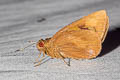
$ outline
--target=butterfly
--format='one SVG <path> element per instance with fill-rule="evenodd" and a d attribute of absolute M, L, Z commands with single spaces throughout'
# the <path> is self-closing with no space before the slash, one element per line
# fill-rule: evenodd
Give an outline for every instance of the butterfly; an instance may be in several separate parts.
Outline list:
<path fill-rule="evenodd" d="M 97 57 L 100 53 L 102 46 L 102 44 L 105 38 L 108 31 L 109 25 L 109 20 L 107 14 L 105 10 L 102 10 L 95 12 L 76 21 L 64 27 L 60 30 L 54 35 L 50 38 L 46 38 L 45 40 L 42 39 L 37 42 L 37 47 L 40 52 L 43 52 L 43 58 L 45 54 L 51 57 L 52 58 L 58 58 L 62 59 L 68 66 L 68 63 L 64 60 L 65 58 L 80 59 L 91 59 Z"/>

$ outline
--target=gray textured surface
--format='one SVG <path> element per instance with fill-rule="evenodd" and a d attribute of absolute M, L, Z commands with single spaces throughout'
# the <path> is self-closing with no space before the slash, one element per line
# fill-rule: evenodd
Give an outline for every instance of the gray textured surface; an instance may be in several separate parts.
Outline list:
<path fill-rule="evenodd" d="M 0 80 L 120 80 L 120 46 L 119 48 L 120 42 L 120 0 L 0 0 Z M 29 48 L 22 52 L 16 52 L 18 53 L 12 52 L 18 49 L 24 47 L 24 46 L 30 44 L 26 41 L 31 40 L 37 41 L 41 38 L 44 38 L 52 36 L 56 32 L 64 26 L 90 13 L 101 9 L 106 9 L 109 17 L 110 17 L 110 27 L 109 32 L 105 41 L 103 45 L 103 49 L 101 53 L 100 57 L 90 60 L 71 60 L 71 66 L 69 67 L 64 64 L 62 60 L 52 59 L 52 60 L 47 57 L 46 61 L 41 65 L 35 68 L 33 63 L 37 57 L 39 53 L 36 48 L 36 47 L 33 46 Z M 45 21 L 39 22 L 37 22 L 43 18 L 47 19 Z"/>

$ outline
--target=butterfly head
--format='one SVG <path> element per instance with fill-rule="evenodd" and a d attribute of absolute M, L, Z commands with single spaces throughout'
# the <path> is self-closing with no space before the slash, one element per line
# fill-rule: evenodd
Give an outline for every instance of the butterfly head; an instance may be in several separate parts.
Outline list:
<path fill-rule="evenodd" d="M 37 42 L 37 46 L 38 50 L 43 51 L 50 39 L 51 38 L 46 38 L 45 40 L 41 39 Z"/>
<path fill-rule="evenodd" d="M 40 39 L 37 43 L 36 45 L 38 49 L 38 50 L 43 51 L 44 47 L 44 43 L 45 44 L 43 39 Z"/>

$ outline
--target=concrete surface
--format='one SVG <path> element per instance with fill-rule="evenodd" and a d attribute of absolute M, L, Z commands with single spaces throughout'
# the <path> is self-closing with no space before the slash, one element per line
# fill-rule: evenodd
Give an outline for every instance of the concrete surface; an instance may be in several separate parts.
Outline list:
<path fill-rule="evenodd" d="M 120 80 L 120 0 L 0 0 L 0 80 Z M 103 45 L 103 49 L 100 55 L 96 59 L 88 60 L 76 60 L 72 59 L 71 62 L 71 66 L 69 67 L 62 62 L 64 61 L 57 59 L 50 59 L 50 57 L 47 57 L 41 65 L 37 67 L 34 67 L 34 62 L 36 58 L 37 58 L 39 53 L 36 48 L 35 45 L 30 47 L 23 51 L 14 53 L 15 50 L 23 47 L 29 44 L 27 41 L 30 40 L 38 41 L 41 38 L 51 37 L 54 34 L 60 29 L 64 26 L 90 13 L 101 9 L 106 9 L 109 17 L 110 19 L 110 28 L 106 39 Z"/>

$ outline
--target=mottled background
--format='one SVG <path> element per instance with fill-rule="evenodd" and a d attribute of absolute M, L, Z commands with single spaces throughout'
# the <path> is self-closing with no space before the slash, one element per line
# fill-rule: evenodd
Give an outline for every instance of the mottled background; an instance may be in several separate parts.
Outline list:
<path fill-rule="evenodd" d="M 0 0 L 0 80 L 120 80 L 120 0 Z M 44 60 L 43 64 L 35 68 L 33 64 L 39 53 L 36 48 L 35 45 L 30 47 L 23 51 L 14 53 L 15 50 L 23 47 L 29 44 L 27 41 L 30 40 L 38 41 L 41 38 L 51 37 L 54 34 L 60 29 L 64 26 L 88 14 L 101 9 L 103 9 L 107 10 L 108 15 L 110 19 L 110 28 L 106 39 L 104 43 L 103 44 L 103 49 L 100 55 L 96 59 L 88 60 L 76 60 L 72 59 L 71 62 L 71 66 L 69 67 L 65 65 L 63 61 L 58 59 L 50 59 L 50 57 L 48 57 Z"/>

